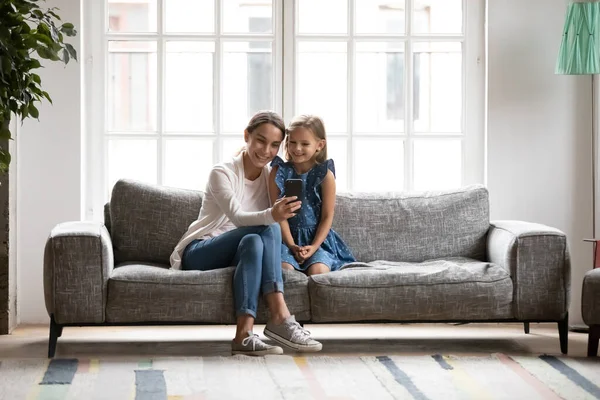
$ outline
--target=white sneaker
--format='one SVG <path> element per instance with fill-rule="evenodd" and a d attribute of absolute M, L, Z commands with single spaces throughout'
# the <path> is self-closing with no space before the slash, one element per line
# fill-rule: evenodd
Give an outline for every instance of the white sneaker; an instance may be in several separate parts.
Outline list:
<path fill-rule="evenodd" d="M 242 355 L 255 356 L 261 356 L 274 354 L 277 355 L 283 354 L 283 349 L 278 346 L 273 346 L 265 343 L 260 339 L 258 335 L 252 333 L 252 331 L 248 331 L 248 337 L 244 338 L 241 344 L 232 341 L 232 354 L 234 355 L 238 354 Z"/>
<path fill-rule="evenodd" d="M 277 325 L 270 321 L 267 324 L 264 330 L 264 335 L 280 344 L 297 351 L 306 352 L 319 352 L 322 348 L 322 344 L 319 342 L 311 338 L 309 331 L 305 329 L 296 321 L 294 316 L 292 315 L 285 320 L 282 324 Z"/>

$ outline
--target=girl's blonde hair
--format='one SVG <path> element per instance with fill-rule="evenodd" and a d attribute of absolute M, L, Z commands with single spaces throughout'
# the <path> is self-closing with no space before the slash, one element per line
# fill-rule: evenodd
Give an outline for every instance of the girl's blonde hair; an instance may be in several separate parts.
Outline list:
<path fill-rule="evenodd" d="M 325 142 L 324 147 L 316 154 L 316 161 L 321 164 L 327 160 L 327 148 L 326 133 L 323 121 L 318 116 L 312 115 L 301 115 L 294 118 L 289 125 L 287 129 L 284 148 L 286 159 L 291 162 L 291 158 L 288 151 L 289 137 L 291 132 L 299 128 L 304 128 L 310 130 L 318 140 L 324 140 Z"/>

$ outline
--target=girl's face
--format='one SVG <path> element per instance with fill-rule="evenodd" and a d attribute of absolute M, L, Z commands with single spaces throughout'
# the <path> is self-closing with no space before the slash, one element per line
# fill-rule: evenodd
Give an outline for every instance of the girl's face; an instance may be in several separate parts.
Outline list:
<path fill-rule="evenodd" d="M 259 169 L 271 162 L 278 152 L 284 136 L 280 129 L 270 123 L 263 123 L 256 128 L 252 133 L 245 131 L 244 136 L 246 144 L 246 150 L 252 165 Z"/>
<path fill-rule="evenodd" d="M 312 161 L 316 155 L 317 150 L 321 151 L 324 146 L 325 141 L 321 139 L 318 139 L 312 131 L 303 127 L 299 127 L 289 133 L 288 144 L 287 150 L 292 162 L 296 163 L 300 163 Z"/>

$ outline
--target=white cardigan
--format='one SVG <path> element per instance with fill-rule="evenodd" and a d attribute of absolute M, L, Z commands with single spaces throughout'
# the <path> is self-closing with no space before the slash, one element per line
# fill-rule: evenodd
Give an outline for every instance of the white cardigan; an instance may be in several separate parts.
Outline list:
<path fill-rule="evenodd" d="M 244 175 L 243 152 L 230 161 L 216 165 L 212 168 L 205 191 L 198 219 L 191 224 L 176 246 L 170 257 L 171 268 L 180 270 L 183 253 L 188 244 L 218 229 L 230 221 L 237 227 L 268 225 L 275 223 L 272 215 L 271 208 L 257 212 L 249 212 L 243 211 L 241 206 L 243 201 L 245 184 Z M 259 179 L 264 179 L 267 187 L 270 171 L 270 166 L 266 165 L 263 170 Z M 269 197 L 268 191 L 265 195 Z"/>

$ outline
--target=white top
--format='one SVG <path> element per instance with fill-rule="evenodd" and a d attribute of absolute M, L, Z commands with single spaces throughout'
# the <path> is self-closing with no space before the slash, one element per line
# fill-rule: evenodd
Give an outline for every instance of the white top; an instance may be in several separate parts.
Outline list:
<path fill-rule="evenodd" d="M 275 223 L 271 211 L 269 194 L 267 189 L 270 166 L 265 166 L 259 177 L 249 185 L 246 185 L 244 173 L 243 157 L 244 151 L 230 161 L 215 165 L 210 173 L 198 219 L 191 224 L 176 246 L 170 257 L 171 269 L 181 269 L 181 261 L 183 252 L 189 243 L 196 239 L 200 239 L 209 235 L 213 232 L 219 231 L 230 221 L 235 227 L 269 225 Z"/>
<path fill-rule="evenodd" d="M 244 196 L 242 200 L 242 210 L 251 212 L 254 211 L 261 211 L 269 208 L 269 200 L 267 192 L 267 186 L 266 182 L 262 177 L 262 170 L 261 175 L 253 181 L 246 178 L 244 179 L 245 183 Z M 202 239 L 216 237 L 224 233 L 234 229 L 237 227 L 227 218 L 227 222 L 220 228 L 213 231 L 202 237 Z"/>

